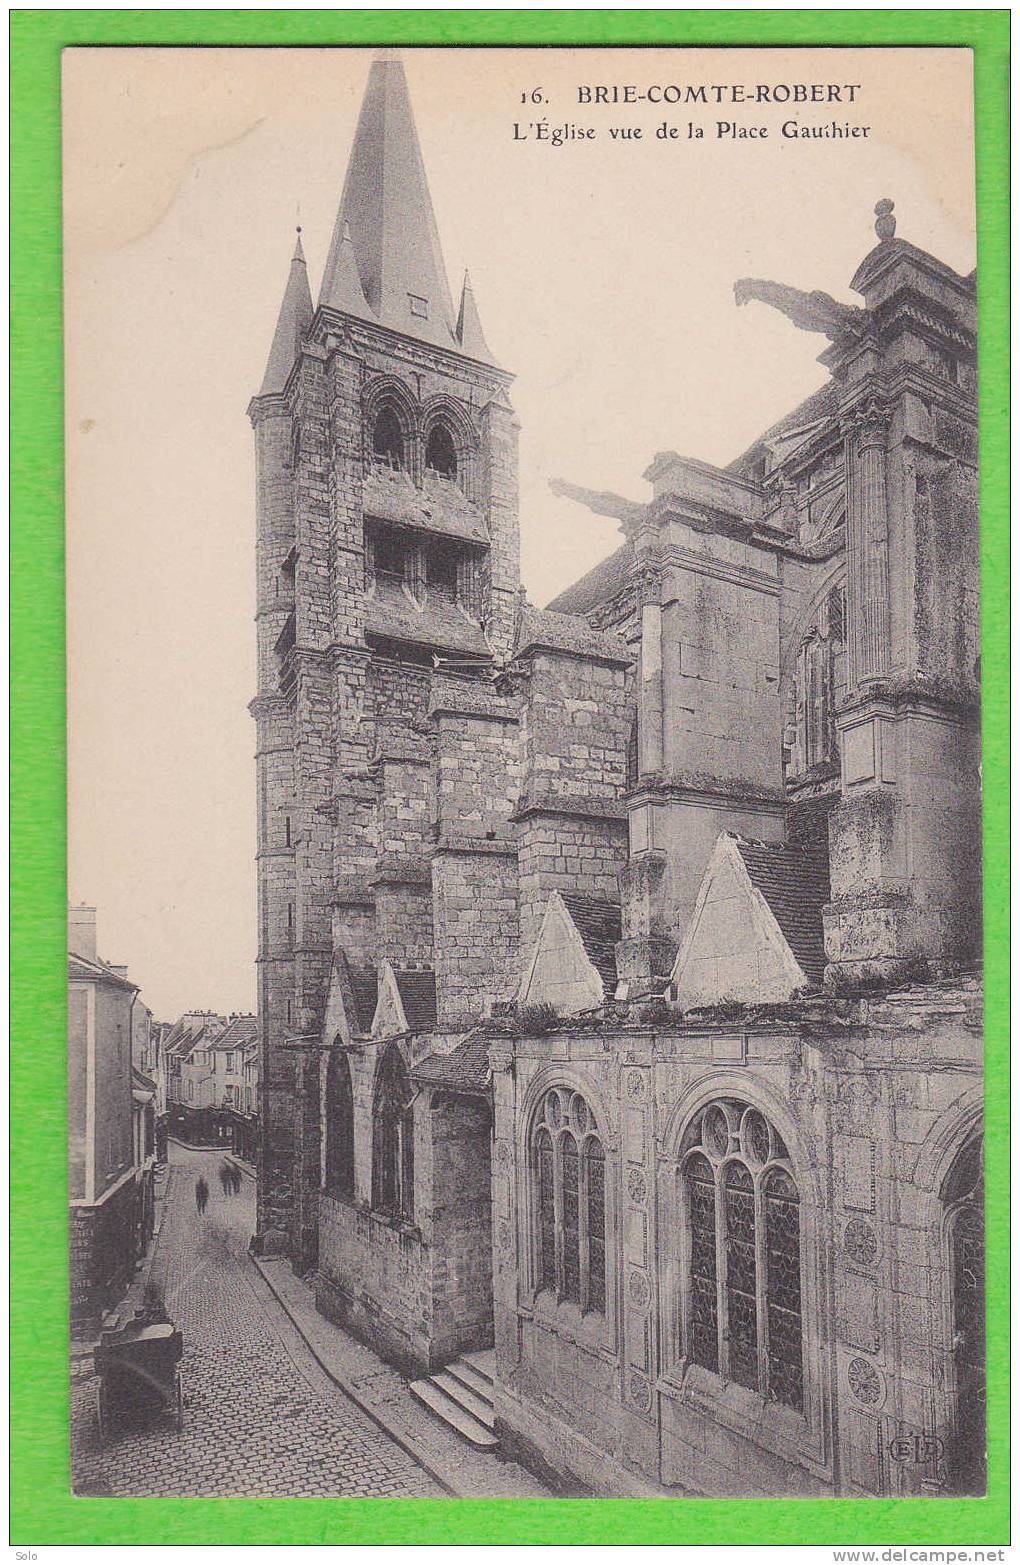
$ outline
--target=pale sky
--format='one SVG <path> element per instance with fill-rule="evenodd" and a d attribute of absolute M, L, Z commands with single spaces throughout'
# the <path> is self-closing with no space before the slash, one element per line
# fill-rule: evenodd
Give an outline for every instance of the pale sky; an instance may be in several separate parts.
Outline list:
<path fill-rule="evenodd" d="M 161 1020 L 191 1008 L 255 1008 L 254 725 L 246 710 L 255 688 L 253 453 L 245 406 L 261 381 L 299 217 L 315 297 L 372 52 L 357 50 L 88 50 L 64 52 L 71 899 L 98 905 L 100 954 L 124 964 Z M 466 265 L 492 351 L 517 377 L 512 396 L 521 426 L 522 579 L 540 605 L 619 545 L 616 525 L 549 493 L 553 476 L 643 499 L 643 470 L 660 449 L 724 464 L 825 379 L 815 359 L 827 344 L 759 304 L 735 308 L 732 283 L 742 275 L 765 277 L 855 302 L 848 281 L 874 241 L 874 202 L 892 197 L 901 235 L 966 273 L 974 266 L 971 54 L 959 51 L 406 50 L 403 54 L 454 298 Z M 579 85 L 860 84 L 853 104 L 582 106 Z M 867 138 L 791 141 L 779 131 L 791 118 L 803 125 L 869 125 Z M 551 125 L 595 126 L 598 138 L 552 146 L 528 129 L 544 115 Z M 716 137 L 717 122 L 769 129 L 768 138 Z M 643 139 L 610 140 L 609 126 L 643 128 Z M 520 97 L 536 87 L 547 101 L 523 106 Z M 705 127 L 704 140 L 687 139 L 689 120 Z M 656 138 L 664 120 L 682 135 Z"/>

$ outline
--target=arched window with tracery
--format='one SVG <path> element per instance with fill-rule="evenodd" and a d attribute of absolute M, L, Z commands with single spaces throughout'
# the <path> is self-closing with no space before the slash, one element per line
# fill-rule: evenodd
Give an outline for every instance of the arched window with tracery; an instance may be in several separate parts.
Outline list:
<path fill-rule="evenodd" d="M 325 1185 L 327 1190 L 350 1200 L 354 1191 L 354 1114 L 352 1081 L 348 1059 L 338 1046 L 339 1039 L 331 1052 L 327 1068 L 325 1102 Z"/>
<path fill-rule="evenodd" d="M 413 1186 L 414 1166 L 412 1094 L 407 1068 L 398 1046 L 391 1043 L 378 1066 L 373 1105 L 373 1152 L 372 1203 L 375 1210 L 410 1220 L 413 1216 Z"/>
<path fill-rule="evenodd" d="M 373 456 L 377 462 L 394 469 L 404 469 L 406 465 L 406 458 L 404 432 L 401 421 L 394 407 L 389 403 L 384 403 L 376 415 L 373 426 L 372 439 Z"/>
<path fill-rule="evenodd" d="M 941 1195 L 949 1263 L 952 1358 L 952 1436 L 948 1456 L 949 1480 L 955 1492 L 962 1495 L 984 1495 L 987 1483 L 986 1426 L 985 1300 L 983 1149 L 980 1135 L 969 1141 L 957 1155 L 943 1184 Z"/>
<path fill-rule="evenodd" d="M 457 456 L 454 441 L 449 429 L 445 423 L 438 421 L 432 425 L 427 438 L 425 456 L 425 467 L 440 476 L 452 480 L 457 478 Z"/>
<path fill-rule="evenodd" d="M 535 1233 L 534 1262 L 536 1289 L 552 1293 L 559 1302 L 574 1302 L 583 1313 L 604 1314 L 606 1306 L 606 1199 L 605 1150 L 595 1117 L 583 1095 L 561 1086 L 546 1093 L 532 1125 L 530 1152 Z"/>
<path fill-rule="evenodd" d="M 718 1099 L 699 1112 L 685 1133 L 680 1152 L 686 1239 L 683 1314 L 684 1353 L 692 1362 L 795 1410 L 804 1411 L 800 1196 L 787 1148 L 775 1128 L 757 1108 L 735 1099 Z"/>

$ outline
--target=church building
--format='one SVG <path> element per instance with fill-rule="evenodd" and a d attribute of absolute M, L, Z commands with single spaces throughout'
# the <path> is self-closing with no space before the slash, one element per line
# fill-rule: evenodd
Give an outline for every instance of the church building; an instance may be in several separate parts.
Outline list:
<path fill-rule="evenodd" d="M 777 309 L 821 343 L 828 382 L 724 468 L 661 451 L 645 468 L 645 501 L 557 486 L 622 528 L 619 550 L 541 611 L 520 590 L 516 419 L 466 275 L 454 306 L 400 58 L 385 52 L 372 64 L 317 303 L 298 240 L 261 389 L 250 404 L 257 456 L 257 692 L 260 1105 L 257 1247 L 314 1276 L 319 1310 L 417 1378 L 431 1407 L 462 1397 L 480 1434 L 578 1493 L 679 1495 L 894 1495 L 983 1492 L 984 1409 L 978 541 L 975 282 L 897 236 L 891 201 L 877 204 L 876 241 L 849 283 L 859 305 L 753 278 L 736 281 L 736 304 Z"/>

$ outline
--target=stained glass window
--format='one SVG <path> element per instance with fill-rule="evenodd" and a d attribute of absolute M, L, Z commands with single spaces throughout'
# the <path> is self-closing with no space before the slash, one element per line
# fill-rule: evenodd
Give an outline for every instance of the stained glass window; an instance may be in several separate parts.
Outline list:
<path fill-rule="evenodd" d="M 403 1058 L 397 1045 L 390 1044 L 378 1068 L 373 1109 L 373 1207 L 377 1210 L 409 1219 L 413 1216 L 413 1122 L 410 1083 Z"/>
<path fill-rule="evenodd" d="M 729 1338 L 729 1368 L 731 1378 L 751 1389 L 758 1389 L 758 1366 L 754 1183 L 751 1175 L 743 1164 L 731 1161 L 725 1169 L 724 1217 L 726 1236 L 726 1303 Z"/>
<path fill-rule="evenodd" d="M 328 1190 L 348 1198 L 353 1195 L 354 1181 L 354 1136 L 352 1084 L 348 1059 L 335 1045 L 327 1069 L 326 1093 L 325 1184 Z"/>
<path fill-rule="evenodd" d="M 718 1370 L 717 1267 L 716 1263 L 715 1188 L 714 1174 L 706 1158 L 699 1153 L 694 1155 L 687 1163 L 688 1205 L 691 1240 L 691 1314 L 690 1347 L 692 1360 L 710 1370 Z"/>
<path fill-rule="evenodd" d="M 764 1180 L 764 1200 L 766 1244 L 768 1355 L 768 1390 L 773 1399 L 798 1410 L 803 1409 L 803 1386 L 799 1196 L 792 1178 L 781 1168 L 773 1168 Z"/>
<path fill-rule="evenodd" d="M 561 1139 L 562 1179 L 562 1229 L 563 1271 L 562 1298 L 580 1302 L 579 1184 L 579 1171 L 577 1143 L 568 1131 Z"/>
<path fill-rule="evenodd" d="M 581 1094 L 553 1088 L 544 1098 L 533 1133 L 534 1207 L 536 1228 L 535 1273 L 537 1289 L 553 1292 L 559 1301 L 577 1304 L 584 1313 L 604 1314 L 606 1302 L 605 1183 L 605 1156 L 595 1116 Z"/>
<path fill-rule="evenodd" d="M 804 1406 L 799 1195 L 783 1140 L 761 1112 L 735 1099 L 714 1101 L 692 1122 L 682 1140 L 689 1271 L 685 1281 L 685 1350 L 691 1361 L 801 1412 Z"/>

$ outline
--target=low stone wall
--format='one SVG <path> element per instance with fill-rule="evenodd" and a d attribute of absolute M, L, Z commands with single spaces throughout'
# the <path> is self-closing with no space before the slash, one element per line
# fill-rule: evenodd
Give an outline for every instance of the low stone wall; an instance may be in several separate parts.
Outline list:
<path fill-rule="evenodd" d="M 431 1358 L 431 1257 L 416 1229 L 323 1193 L 319 1204 L 319 1255 L 315 1302 L 321 1313 L 407 1372 L 427 1372 L 439 1365 Z"/>

